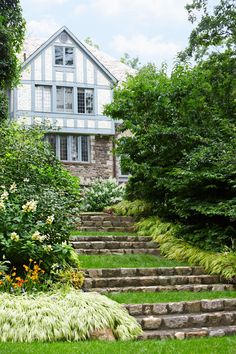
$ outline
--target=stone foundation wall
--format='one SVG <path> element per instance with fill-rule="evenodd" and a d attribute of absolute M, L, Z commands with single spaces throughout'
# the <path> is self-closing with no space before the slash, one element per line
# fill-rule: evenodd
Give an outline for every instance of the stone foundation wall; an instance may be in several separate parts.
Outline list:
<path fill-rule="evenodd" d="M 72 173 L 72 175 L 80 177 L 80 183 L 85 186 L 91 184 L 92 181 L 98 178 L 107 179 L 116 177 L 114 175 L 112 145 L 112 136 L 90 136 L 91 158 L 90 163 L 64 163 L 65 167 Z"/>

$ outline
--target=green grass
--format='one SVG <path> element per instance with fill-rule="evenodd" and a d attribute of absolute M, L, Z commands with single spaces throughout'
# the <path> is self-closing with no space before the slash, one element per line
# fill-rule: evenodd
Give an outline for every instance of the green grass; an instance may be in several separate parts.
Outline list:
<path fill-rule="evenodd" d="M 102 342 L 94 341 L 65 343 L 61 342 L 55 343 L 34 343 L 30 344 L 22 343 L 0 343 L 0 354 L 7 354 L 75 354 L 127 354 L 132 353 L 139 354 L 143 353 L 152 354 L 236 354 L 236 336 L 231 336 L 233 337 L 191 339 L 183 341 L 175 340 L 158 341 L 152 340 L 147 341 L 123 342 Z"/>
<path fill-rule="evenodd" d="M 186 301 L 190 301 L 206 299 L 234 298 L 236 298 L 236 291 L 222 291 L 200 292 L 190 292 L 184 291 L 178 292 L 172 291 L 174 292 L 159 292 L 155 293 L 127 292 L 122 293 L 118 294 L 105 294 L 106 296 L 119 303 L 135 304 L 148 303 L 173 302 Z"/>
<path fill-rule="evenodd" d="M 133 255 L 123 254 L 121 255 L 79 255 L 79 259 L 81 263 L 81 267 L 86 269 L 87 268 L 132 268 L 163 267 L 168 267 L 183 266 L 187 264 L 179 262 L 156 256 L 152 255 L 142 254 Z"/>
<path fill-rule="evenodd" d="M 71 232 L 71 236 L 73 237 L 74 236 L 138 236 L 137 234 L 133 232 L 134 233 L 128 232 L 112 232 L 96 231 L 92 232 L 86 231 L 81 231 L 75 230 Z"/>

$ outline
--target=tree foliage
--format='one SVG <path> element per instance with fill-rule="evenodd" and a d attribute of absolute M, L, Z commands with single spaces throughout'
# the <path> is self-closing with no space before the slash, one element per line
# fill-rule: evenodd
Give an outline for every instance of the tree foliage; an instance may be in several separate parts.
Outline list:
<path fill-rule="evenodd" d="M 189 44 L 185 51 L 181 55 L 182 58 L 188 56 L 194 56 L 197 60 L 210 51 L 217 52 L 220 50 L 230 49 L 235 53 L 236 45 L 236 7 L 235 0 L 219 0 L 219 4 L 211 10 L 210 5 L 207 0 L 193 0 L 191 4 L 185 5 L 189 15 L 189 20 L 193 23 L 198 21 L 200 14 L 200 19 L 196 27 L 191 33 L 189 40 Z"/>
<path fill-rule="evenodd" d="M 120 62 L 121 62 L 129 66 L 134 69 L 139 69 L 141 64 L 139 60 L 139 57 L 136 57 L 132 58 L 128 53 L 124 53 L 124 55 L 120 58 Z"/>
<path fill-rule="evenodd" d="M 19 0 L 1 0 L 0 5 L 0 113 L 0 120 L 6 118 L 7 114 L 6 95 L 6 91 L 17 85 L 19 79 L 20 71 L 20 64 L 17 58 L 17 55 L 20 51 L 23 43 L 25 31 L 25 22 L 22 16 L 22 11 Z"/>

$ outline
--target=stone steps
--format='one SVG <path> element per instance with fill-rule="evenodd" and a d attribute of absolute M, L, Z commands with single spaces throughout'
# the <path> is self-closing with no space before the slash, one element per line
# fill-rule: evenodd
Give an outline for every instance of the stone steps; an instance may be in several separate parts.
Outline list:
<path fill-rule="evenodd" d="M 132 217 L 124 216 L 119 216 L 106 213 L 100 213 L 96 212 L 92 213 L 88 213 L 81 213 L 80 216 L 80 222 L 77 227 L 81 231 L 100 231 L 115 232 L 113 231 L 120 232 L 132 232 L 134 229 L 134 220 Z"/>
<path fill-rule="evenodd" d="M 159 255 L 160 253 L 157 247 L 157 243 L 152 242 L 152 239 L 147 237 L 123 236 L 91 236 L 82 236 L 80 237 L 78 236 L 70 242 L 79 254 L 148 254 Z"/>
<path fill-rule="evenodd" d="M 190 291 L 194 292 L 207 291 L 231 291 L 235 290 L 235 285 L 231 284 L 199 284 L 197 285 L 194 284 L 190 285 L 183 285 L 161 286 L 132 286 L 122 287 L 124 286 L 118 287 L 104 287 L 96 288 L 94 287 L 88 288 L 85 286 L 83 287 L 87 290 L 100 293 L 110 293 L 133 292 L 150 292 L 173 291 Z"/>
<path fill-rule="evenodd" d="M 201 267 L 165 267 L 161 268 L 142 268 L 94 269 L 85 270 L 85 276 L 84 289 L 91 291 L 96 291 L 100 293 L 112 292 L 116 293 L 121 292 L 133 291 L 146 292 L 171 291 L 209 291 L 213 290 L 217 291 L 232 290 L 236 289 L 236 285 L 229 282 L 216 275 L 208 275 L 204 273 Z"/>
<path fill-rule="evenodd" d="M 141 325 L 144 332 L 139 339 L 158 339 L 177 338 L 181 339 L 193 337 L 206 336 L 222 336 L 236 333 L 236 299 L 220 299 L 216 300 L 205 300 L 186 302 L 147 304 L 127 304 L 123 306 L 128 310 L 130 315 L 134 316 Z"/>

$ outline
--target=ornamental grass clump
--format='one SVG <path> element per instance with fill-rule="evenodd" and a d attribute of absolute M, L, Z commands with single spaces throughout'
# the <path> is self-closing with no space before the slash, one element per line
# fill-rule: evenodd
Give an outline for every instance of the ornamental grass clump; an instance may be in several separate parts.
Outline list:
<path fill-rule="evenodd" d="M 89 339 L 91 335 L 95 330 L 104 329 L 111 329 L 116 339 L 125 340 L 135 339 L 142 331 L 140 325 L 136 322 L 135 318 L 131 317 L 125 309 L 117 303 L 103 296 L 96 293 L 84 293 L 80 291 L 73 290 L 64 294 L 60 292 L 56 293 L 39 293 L 33 296 L 28 294 L 22 295 L 13 295 L 5 293 L 0 293 L 0 341 L 4 342 L 8 341 L 15 342 L 31 342 L 38 341 L 42 342 L 69 341 L 77 341 Z"/>

